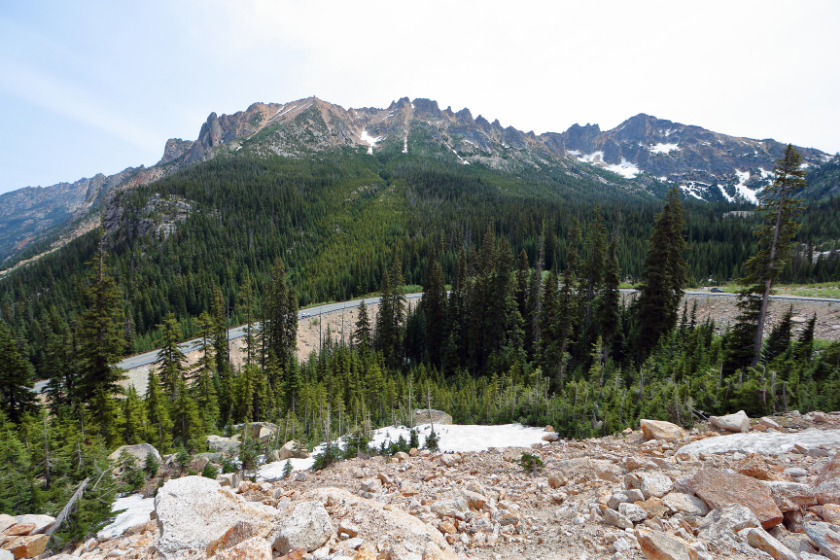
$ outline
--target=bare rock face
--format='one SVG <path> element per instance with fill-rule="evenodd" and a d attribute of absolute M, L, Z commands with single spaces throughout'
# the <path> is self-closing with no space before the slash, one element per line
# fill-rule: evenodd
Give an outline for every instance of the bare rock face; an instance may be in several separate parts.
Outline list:
<path fill-rule="evenodd" d="M 820 472 L 815 482 L 816 486 L 827 481 L 840 478 L 840 451 L 838 451 L 824 467 Z"/>
<path fill-rule="evenodd" d="M 687 439 L 688 435 L 684 429 L 670 422 L 644 419 L 641 419 L 640 426 L 644 437 L 648 440 L 660 440 L 670 442 L 675 442 Z"/>
<path fill-rule="evenodd" d="M 109 460 L 116 461 L 120 459 L 125 454 L 135 458 L 135 467 L 142 467 L 148 455 L 152 455 L 158 463 L 162 462 L 161 455 L 155 447 L 147 443 L 121 446 L 108 456 Z"/>
<path fill-rule="evenodd" d="M 310 455 L 303 446 L 299 445 L 296 441 L 290 440 L 279 449 L 274 451 L 272 456 L 275 461 L 283 461 L 291 458 L 302 459 L 308 458 Z"/>
<path fill-rule="evenodd" d="M 230 438 L 214 435 L 208 435 L 207 438 L 208 447 L 215 452 L 226 453 L 232 453 L 237 451 L 240 445 L 240 436 L 236 435 Z"/>
<path fill-rule="evenodd" d="M 777 481 L 771 481 L 765 483 L 771 490 L 774 499 L 777 505 L 783 512 L 796 510 L 817 504 L 817 499 L 814 490 L 806 484 L 802 484 L 793 482 Z"/>
<path fill-rule="evenodd" d="M 219 552 L 214 556 L 218 560 L 273 560 L 272 548 L 266 540 L 258 537 L 255 537 L 244 541 L 228 549 Z"/>
<path fill-rule="evenodd" d="M 736 504 L 749 508 L 760 521 L 763 528 L 768 529 L 783 522 L 783 514 L 774 501 L 770 488 L 754 478 L 713 468 L 709 468 L 697 472 L 692 478 L 690 483 L 694 493 L 713 509 L 729 505 Z"/>
<path fill-rule="evenodd" d="M 815 489 L 815 493 L 817 500 L 821 505 L 828 504 L 836 504 L 840 505 L 840 477 L 820 483 Z"/>
<path fill-rule="evenodd" d="M 268 534 L 278 511 L 263 504 L 248 502 L 228 489 L 223 489 L 216 481 L 196 476 L 169 480 L 159 491 L 155 499 L 155 513 L 161 534 L 157 547 L 158 552 L 168 559 L 177 558 L 191 550 L 204 550 L 212 543 L 222 538 L 227 531 L 243 519 L 249 520 L 259 534 Z"/>
<path fill-rule="evenodd" d="M 55 521 L 54 517 L 48 515 L 36 514 L 25 514 L 14 517 L 19 524 L 33 524 L 34 526 L 29 534 L 43 534 L 52 526 Z"/>
<path fill-rule="evenodd" d="M 453 422 L 452 416 L 440 410 L 428 409 L 417 409 L 415 412 L 415 425 L 434 423 L 434 424 L 447 425 L 451 425 Z"/>
<path fill-rule="evenodd" d="M 731 432 L 738 432 L 745 433 L 750 431 L 750 425 L 749 418 L 743 410 L 736 413 L 718 417 L 714 416 L 710 417 L 710 423 L 716 427 Z"/>
<path fill-rule="evenodd" d="M 39 555 L 43 553 L 50 538 L 45 535 L 26 535 L 24 536 L 16 536 L 11 537 L 2 544 L 3 548 L 13 554 L 15 559 L 26 558 L 31 558 Z"/>
<path fill-rule="evenodd" d="M 709 510 L 706 504 L 700 499 L 694 496 L 677 492 L 673 492 L 666 495 L 663 500 L 665 505 L 669 507 L 671 511 L 703 516 L 707 514 Z"/>
<path fill-rule="evenodd" d="M 292 514 L 282 519 L 272 533 L 275 537 L 273 541 L 273 549 L 284 555 L 297 548 L 310 552 L 319 548 L 329 540 L 335 530 L 329 515 L 323 505 L 316 501 L 308 501 L 296 505 Z"/>

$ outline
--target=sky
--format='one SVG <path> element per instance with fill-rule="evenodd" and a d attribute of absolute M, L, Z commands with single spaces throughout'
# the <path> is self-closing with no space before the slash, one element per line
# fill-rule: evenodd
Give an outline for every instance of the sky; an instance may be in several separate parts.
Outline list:
<path fill-rule="evenodd" d="M 314 95 L 344 107 L 385 107 L 400 97 L 430 98 L 457 111 L 462 108 L 525 131 L 563 131 L 575 123 L 597 123 L 606 131 L 639 112 L 728 134 L 759 139 L 771 138 L 836 154 L 840 148 L 840 2 L 714 1 L 497 2 L 492 0 L 447 2 L 236 0 L 146 0 L 142 2 L 26 0 L 0 3 L 0 106 L 3 110 L 0 144 L 0 193 L 27 186 L 46 186 L 159 161 L 167 138 L 195 139 L 207 115 L 239 112 L 255 102 L 286 102 Z"/>

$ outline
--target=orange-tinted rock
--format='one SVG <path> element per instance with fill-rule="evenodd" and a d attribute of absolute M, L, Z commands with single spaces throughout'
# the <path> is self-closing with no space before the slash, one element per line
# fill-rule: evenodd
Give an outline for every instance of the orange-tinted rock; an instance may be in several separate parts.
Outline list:
<path fill-rule="evenodd" d="M 670 508 L 666 505 L 662 499 L 655 497 L 651 497 L 644 501 L 635 502 L 635 503 L 647 512 L 648 516 L 651 517 L 661 518 L 670 511 Z"/>
<path fill-rule="evenodd" d="M 763 457 L 757 454 L 752 454 L 733 463 L 731 468 L 741 474 L 761 480 L 780 480 L 780 478 L 767 464 Z"/>
<path fill-rule="evenodd" d="M 643 553 L 648 560 L 696 560 L 697 556 L 696 552 L 688 546 L 681 540 L 669 536 L 663 533 L 643 530 L 637 530 L 635 533 L 639 544 Z"/>
<path fill-rule="evenodd" d="M 50 538 L 45 535 L 29 535 L 27 536 L 14 537 L 3 544 L 3 548 L 13 553 L 16 559 L 23 558 L 31 558 L 39 555 L 43 553 Z"/>
<path fill-rule="evenodd" d="M 815 486 L 832 479 L 840 478 L 840 451 L 838 451 L 822 469 L 814 483 Z"/>
<path fill-rule="evenodd" d="M 711 509 L 732 504 L 742 505 L 750 509 L 760 521 L 764 529 L 768 529 L 779 524 L 783 521 L 783 514 L 774 501 L 771 491 L 766 485 L 753 478 L 740 474 L 732 474 L 719 469 L 709 468 L 697 472 L 691 480 L 690 484 L 695 494 L 708 504 Z"/>
<path fill-rule="evenodd" d="M 7 536 L 23 536 L 28 535 L 35 529 L 36 525 L 33 523 L 19 523 L 6 529 L 5 534 Z"/>

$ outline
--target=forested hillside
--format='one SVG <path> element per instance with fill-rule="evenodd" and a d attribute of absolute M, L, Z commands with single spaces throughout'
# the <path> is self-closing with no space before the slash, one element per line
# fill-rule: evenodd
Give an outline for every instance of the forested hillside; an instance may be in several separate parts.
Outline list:
<path fill-rule="evenodd" d="M 789 313 L 753 351 L 752 341 L 764 329 L 756 311 L 765 279 L 839 278 L 836 252 L 811 263 L 810 252 L 839 238 L 837 198 L 808 206 L 804 214 L 777 174 L 778 192 L 788 192 L 783 244 L 768 262 L 767 231 L 772 231 L 773 201 L 768 198 L 757 215 L 731 216 L 732 205 L 684 204 L 676 187 L 661 202 L 645 191 L 595 183 L 558 168 L 518 168 L 513 174 L 463 163 L 432 147 L 415 155 L 388 148 L 374 155 L 343 149 L 297 159 L 234 153 L 189 167 L 152 185 L 127 191 L 102 211 L 101 227 L 0 280 L 0 512 L 57 512 L 79 485 L 95 477 L 105 482 L 88 492 L 63 532 L 63 538 L 82 538 L 106 520 L 113 495 L 127 484 L 139 485 L 157 469 L 151 464 L 119 482 L 111 479 L 106 454 L 119 444 L 148 442 L 186 464 L 191 453 L 207 450 L 206 435 L 228 433 L 234 423 L 264 421 L 282 423 L 286 438 L 312 444 L 349 433 L 360 439 L 371 427 L 403 421 L 419 403 L 448 410 L 459 423 L 551 423 L 564 436 L 583 437 L 620 431 L 642 417 L 666 419 L 689 427 L 696 418 L 743 409 L 753 416 L 786 409 L 840 408 L 840 345 L 814 341 L 814 317 L 797 333 Z M 329 344 L 300 363 L 295 356 L 298 306 L 374 292 L 382 296 L 375 318 L 362 309 L 350 344 Z M 752 278 L 742 295 L 743 313 L 734 329 L 718 337 L 712 323 L 698 323 L 691 308 L 680 307 L 684 288 L 708 276 Z M 146 394 L 121 386 L 122 373 L 116 366 L 126 353 L 161 346 L 157 370 L 149 374 Z M 243 368 L 233 368 L 225 327 L 246 323 Z M 190 367 L 177 343 L 189 335 L 199 336 L 201 359 Z M 628 277 L 639 282 L 639 296 L 628 302 L 621 299 L 618 286 Z M 802 186 L 798 155 L 790 147 L 791 190 Z M 408 285 L 423 291 L 422 303 L 409 310 L 403 298 Z M 252 463 L 263 448 L 246 438 L 239 455 Z M 48 380 L 43 404 L 32 391 L 35 376 Z"/>

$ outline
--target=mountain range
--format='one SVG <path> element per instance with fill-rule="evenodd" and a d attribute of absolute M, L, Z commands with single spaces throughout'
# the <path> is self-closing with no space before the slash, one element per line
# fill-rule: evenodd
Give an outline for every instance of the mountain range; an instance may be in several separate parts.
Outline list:
<path fill-rule="evenodd" d="M 678 185 L 688 198 L 710 202 L 757 203 L 761 189 L 771 181 L 774 161 L 780 157 L 786 145 L 771 139 L 758 140 L 716 133 L 698 126 L 686 125 L 639 113 L 609 131 L 602 131 L 597 124 L 574 125 L 563 133 L 528 133 L 462 110 L 441 109 L 435 100 L 402 98 L 386 108 L 346 109 L 314 97 L 286 103 L 254 103 L 244 111 L 225 116 L 211 113 L 194 140 L 171 139 L 166 142 L 162 159 L 152 167 L 130 167 L 112 176 L 101 175 L 46 187 L 28 187 L 0 195 L 0 261 L 8 265 L 24 250 L 36 244 L 48 251 L 90 229 L 96 222 L 96 208 L 114 192 L 155 182 L 195 163 L 243 150 L 258 155 L 274 155 L 301 158 L 329 150 L 352 150 L 373 155 L 383 151 L 397 154 L 437 151 L 463 165 L 476 165 L 516 175 L 520 170 L 559 167 L 572 177 L 591 179 L 595 185 L 610 185 L 658 196 L 670 185 Z M 814 148 L 798 148 L 810 170 L 832 169 L 821 181 L 820 196 L 831 195 L 840 188 L 836 158 Z"/>

